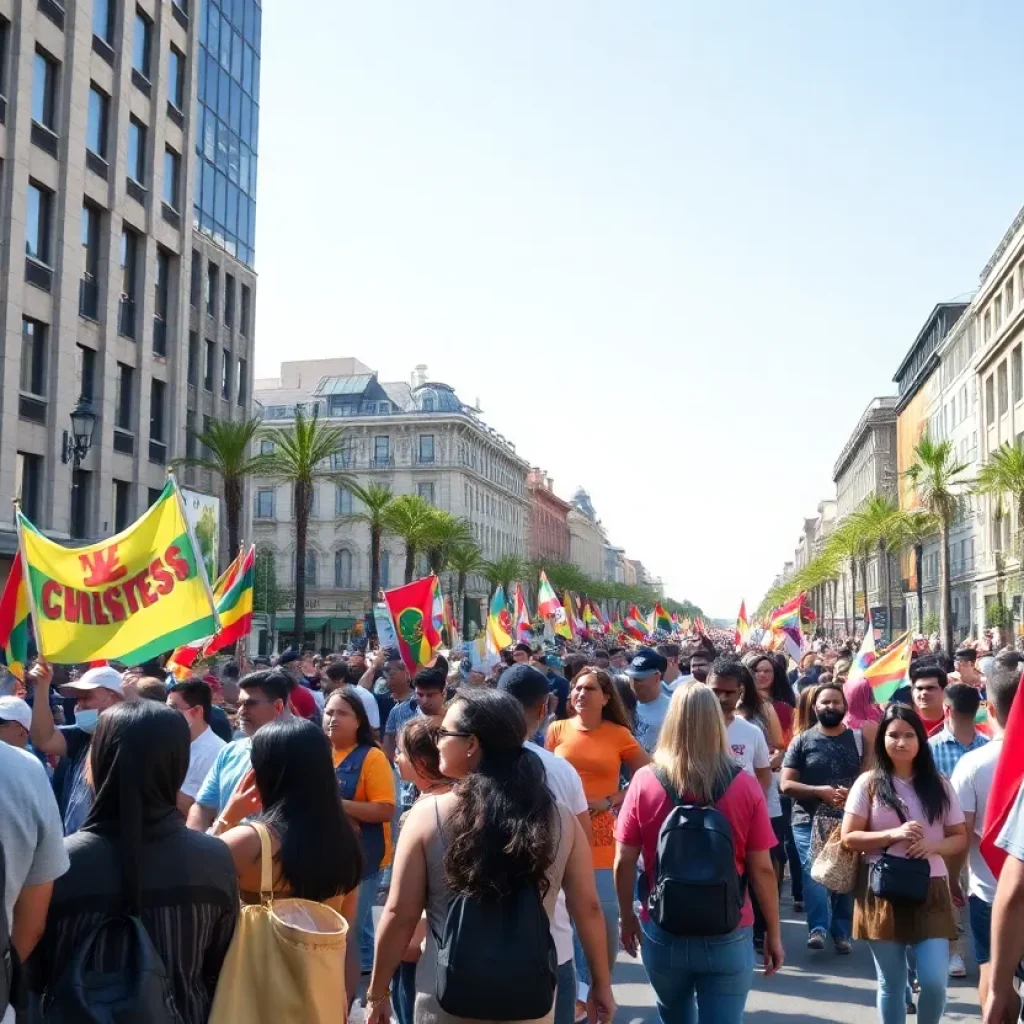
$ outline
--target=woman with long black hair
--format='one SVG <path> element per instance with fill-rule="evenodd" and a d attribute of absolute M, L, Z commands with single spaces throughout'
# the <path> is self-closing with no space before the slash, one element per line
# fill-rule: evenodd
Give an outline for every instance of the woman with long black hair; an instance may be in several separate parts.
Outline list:
<path fill-rule="evenodd" d="M 882 717 L 875 740 L 875 769 L 855 781 L 846 802 L 841 837 L 846 848 L 865 855 L 855 902 L 854 937 L 867 939 L 874 959 L 878 981 L 877 1011 L 882 1024 L 903 1024 L 906 1017 L 907 951 L 913 949 L 920 992 L 917 1012 L 919 1024 L 938 1024 L 945 1008 L 949 944 L 957 935 L 947 877 L 946 859 L 964 852 L 968 842 L 964 816 L 951 785 L 937 771 L 921 720 L 915 710 L 902 704 L 890 704 Z M 867 882 L 867 867 L 885 857 L 927 861 L 930 869 L 926 895 L 922 902 L 906 903 L 880 897 Z"/>
<path fill-rule="evenodd" d="M 31 959 L 30 978 L 39 980 L 44 1019 L 60 1019 L 65 1011 L 50 1002 L 62 985 L 61 976 L 92 946 L 86 969 L 117 975 L 124 971 L 133 937 L 119 913 L 122 908 L 140 919 L 169 977 L 175 1008 L 185 1024 L 202 1024 L 207 1020 L 220 971 L 238 919 L 238 887 L 229 851 L 219 839 L 188 829 L 175 803 L 189 765 L 190 735 L 184 717 L 165 705 L 146 700 L 119 704 L 105 711 L 93 735 L 88 762 L 96 797 L 81 829 L 64 841 L 70 857 L 70 870 L 55 882 L 45 932 Z"/>
<path fill-rule="evenodd" d="M 350 925 L 345 986 L 351 1000 L 358 982 L 358 945 L 354 932 L 363 860 L 357 836 L 343 808 L 331 756 L 331 746 L 322 730 L 307 720 L 294 718 L 276 720 L 260 728 L 253 736 L 251 752 L 252 768 L 221 815 L 234 826 L 221 835 L 233 858 L 243 903 L 260 903 L 262 840 L 258 829 L 251 824 L 236 824 L 253 812 L 254 792 L 262 809 L 255 820 L 269 831 L 273 865 L 273 895 L 324 903 L 342 915 Z"/>
<path fill-rule="evenodd" d="M 410 811 L 399 838 L 390 893 L 378 929 L 374 966 L 367 994 L 367 1024 L 387 1024 L 390 1018 L 389 982 L 425 909 L 428 921 L 426 949 L 417 967 L 416 1024 L 446 1024 L 454 1019 L 438 1005 L 435 975 L 438 969 L 438 937 L 444 934 L 449 901 L 462 898 L 484 906 L 519 892 L 536 892 L 550 923 L 559 889 L 563 889 L 592 972 L 591 999 L 601 1017 L 610 1018 L 614 1008 L 601 911 L 597 898 L 590 848 L 581 826 L 569 809 L 555 802 L 547 786 L 543 762 L 522 745 L 528 729 L 521 704 L 505 692 L 459 690 L 449 704 L 437 733 L 441 774 L 458 782 L 450 793 L 418 799 Z M 527 943 L 511 941 L 506 949 L 510 964 Z M 551 1003 L 546 1013 L 529 1019 L 551 1021 L 555 989 L 552 976 Z M 503 979 L 487 977 L 496 985 Z M 463 985 L 474 980 L 462 976 Z"/>

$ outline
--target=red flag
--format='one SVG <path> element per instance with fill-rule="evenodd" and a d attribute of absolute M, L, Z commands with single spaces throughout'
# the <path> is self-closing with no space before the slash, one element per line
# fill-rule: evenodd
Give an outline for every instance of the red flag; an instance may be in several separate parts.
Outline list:
<path fill-rule="evenodd" d="M 994 845 L 1015 803 L 1024 775 L 1024 701 L 1018 692 L 1011 707 L 1006 725 L 1002 747 L 997 763 L 988 798 L 983 832 L 979 851 L 994 874 L 998 877 L 1008 853 Z"/>

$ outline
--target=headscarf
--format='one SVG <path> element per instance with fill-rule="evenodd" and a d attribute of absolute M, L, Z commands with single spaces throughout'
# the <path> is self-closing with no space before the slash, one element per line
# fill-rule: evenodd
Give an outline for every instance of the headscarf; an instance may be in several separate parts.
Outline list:
<path fill-rule="evenodd" d="M 843 686 L 843 691 L 848 707 L 847 715 L 845 720 L 847 725 L 854 729 L 859 728 L 866 722 L 879 723 L 882 713 L 882 708 L 874 702 L 873 692 L 870 682 L 866 679 L 862 678 L 855 681 L 847 681 Z"/>
<path fill-rule="evenodd" d="M 115 840 L 120 847 L 125 897 L 138 905 L 140 891 L 138 871 L 143 842 L 161 837 L 185 826 L 176 806 L 177 794 L 185 778 L 190 757 L 190 735 L 187 723 L 179 712 L 153 701 L 142 700 L 120 704 L 102 713 L 90 750 L 90 765 L 96 796 L 81 830 Z"/>

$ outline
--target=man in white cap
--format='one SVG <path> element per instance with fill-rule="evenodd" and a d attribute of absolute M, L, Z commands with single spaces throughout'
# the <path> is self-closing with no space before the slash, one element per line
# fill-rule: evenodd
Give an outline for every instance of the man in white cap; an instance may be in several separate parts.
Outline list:
<path fill-rule="evenodd" d="M 33 745 L 39 753 L 61 757 L 54 774 L 53 784 L 66 835 L 71 835 L 81 827 L 92 805 L 93 791 L 84 774 L 87 752 L 101 712 L 123 700 L 122 676 L 115 668 L 104 666 L 88 669 L 78 680 L 60 688 L 60 695 L 76 699 L 75 725 L 55 727 L 49 701 L 49 690 L 53 676 L 52 666 L 39 660 L 30 673 L 35 683 L 30 736 Z"/>
<path fill-rule="evenodd" d="M 31 709 L 25 701 L 17 697 L 11 696 L 0 697 L 0 741 L 23 750 L 27 747 L 31 722 Z"/>

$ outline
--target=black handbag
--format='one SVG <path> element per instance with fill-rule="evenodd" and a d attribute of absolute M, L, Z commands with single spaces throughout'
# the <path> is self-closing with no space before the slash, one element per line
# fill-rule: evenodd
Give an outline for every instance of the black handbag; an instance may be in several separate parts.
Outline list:
<path fill-rule="evenodd" d="M 931 874 L 929 858 L 913 859 L 885 853 L 869 867 L 869 889 L 876 898 L 884 899 L 896 906 L 916 906 L 927 902 Z M 902 823 L 906 823 L 906 817 L 899 808 L 894 808 Z"/>

